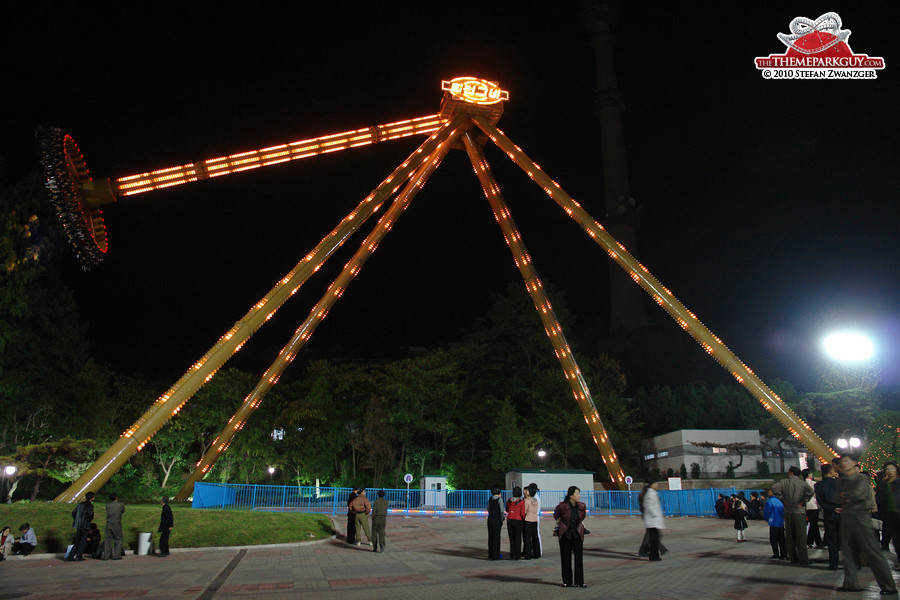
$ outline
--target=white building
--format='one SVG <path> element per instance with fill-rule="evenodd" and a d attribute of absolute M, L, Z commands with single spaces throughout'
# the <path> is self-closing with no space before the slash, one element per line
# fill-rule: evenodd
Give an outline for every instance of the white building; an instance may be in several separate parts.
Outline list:
<path fill-rule="evenodd" d="M 699 464 L 702 477 L 712 478 L 725 476 L 729 462 L 736 466 L 742 463 L 735 471 L 735 476 L 758 475 L 757 461 L 767 461 L 771 474 L 785 471 L 791 466 L 806 468 L 808 454 L 806 450 L 788 446 L 779 451 L 775 442 L 761 437 L 758 430 L 721 430 L 691 429 L 676 431 L 641 441 L 641 464 L 652 471 L 658 469 L 665 475 L 670 468 L 677 476 L 683 463 L 690 476 L 692 463 Z M 746 443 L 748 447 L 740 451 L 743 456 L 743 462 L 738 451 L 722 447 L 710 447 L 696 446 L 690 442 L 720 444 Z"/>
<path fill-rule="evenodd" d="M 564 499 L 565 493 L 571 485 L 575 485 L 581 490 L 594 491 L 594 472 L 584 470 L 528 469 L 513 469 L 505 474 L 505 490 L 511 490 L 516 486 L 524 487 L 533 483 L 538 486 L 542 512 L 552 511 L 555 506 Z"/>

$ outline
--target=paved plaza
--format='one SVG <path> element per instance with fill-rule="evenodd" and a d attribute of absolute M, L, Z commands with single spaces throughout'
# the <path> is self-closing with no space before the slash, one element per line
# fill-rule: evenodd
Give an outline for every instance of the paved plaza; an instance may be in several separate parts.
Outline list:
<path fill-rule="evenodd" d="M 703 518 L 669 518 L 663 540 L 670 552 L 657 564 L 635 557 L 644 532 L 638 517 L 591 517 L 585 522 L 592 533 L 586 537 L 584 565 L 587 589 L 563 589 L 561 585 L 558 545 L 552 534 L 552 519 L 543 518 L 540 526 L 546 554 L 538 561 L 487 561 L 486 525 L 482 518 L 388 518 L 388 547 L 385 553 L 373 553 L 370 546 L 352 547 L 341 541 L 346 518 L 335 520 L 340 536 L 319 542 L 272 546 L 192 550 L 178 548 L 177 528 L 172 535 L 173 551 L 169 558 L 129 555 L 123 560 L 68 563 L 53 555 L 14 557 L 0 565 L 0 599 L 56 600 L 145 598 L 212 599 L 380 599 L 401 600 L 513 598 L 695 599 L 770 599 L 879 598 L 870 569 L 863 569 L 860 578 L 867 591 L 859 593 L 841 593 L 833 590 L 842 583 L 842 572 L 827 572 L 827 552 L 811 550 L 812 565 L 805 569 L 769 559 L 768 528 L 763 522 L 750 521 L 748 543 L 736 544 L 731 521 Z M 503 553 L 509 548 L 504 530 Z"/>

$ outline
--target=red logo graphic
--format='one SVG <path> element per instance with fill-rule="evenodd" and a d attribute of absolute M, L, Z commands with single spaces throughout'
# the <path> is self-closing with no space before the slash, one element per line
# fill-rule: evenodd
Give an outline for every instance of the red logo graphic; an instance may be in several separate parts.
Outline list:
<path fill-rule="evenodd" d="M 805 79 L 809 78 L 830 79 L 846 79 L 850 78 L 871 79 L 877 78 L 876 71 L 884 68 L 884 59 L 880 57 L 870 57 L 865 54 L 854 54 L 847 42 L 852 31 L 842 28 L 842 22 L 838 13 L 830 12 L 824 14 L 814 21 L 805 17 L 796 17 L 789 25 L 790 34 L 778 33 L 776 37 L 788 47 L 784 54 L 771 54 L 767 57 L 757 57 L 755 61 L 757 69 L 762 71 L 763 77 L 767 79 Z"/>

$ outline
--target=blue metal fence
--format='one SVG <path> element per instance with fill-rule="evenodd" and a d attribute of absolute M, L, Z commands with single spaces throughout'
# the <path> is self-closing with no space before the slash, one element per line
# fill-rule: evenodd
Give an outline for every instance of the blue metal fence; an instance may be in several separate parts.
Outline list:
<path fill-rule="evenodd" d="M 192 508 L 232 509 L 340 514 L 345 513 L 351 488 L 200 483 L 195 483 Z M 391 514 L 426 515 L 484 515 L 490 495 L 488 490 L 452 490 L 384 489 Z M 708 488 L 688 490 L 663 490 L 659 492 L 664 513 L 669 516 L 715 516 L 715 501 L 720 493 L 728 495 L 736 493 L 735 488 Z M 638 491 L 604 491 L 582 490 L 581 498 L 592 515 L 628 516 L 640 514 Z M 552 513 L 554 507 L 564 499 L 566 491 L 542 490 L 539 494 L 543 513 Z M 511 491 L 502 491 L 504 501 L 511 495 Z M 374 501 L 375 491 L 369 490 L 369 498 Z M 741 490 L 749 496 L 752 490 Z"/>

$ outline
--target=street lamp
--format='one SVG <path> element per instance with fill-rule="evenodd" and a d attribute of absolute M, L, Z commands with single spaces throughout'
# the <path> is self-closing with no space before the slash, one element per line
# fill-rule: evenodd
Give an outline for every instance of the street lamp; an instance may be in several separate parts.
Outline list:
<path fill-rule="evenodd" d="M 15 476 L 18 470 L 17 466 L 11 464 L 4 467 L 3 472 L 3 483 L 4 487 L 9 488 L 8 480 Z M 11 495 L 7 492 L 7 498 L 6 503 L 11 503 Z"/>
<path fill-rule="evenodd" d="M 275 468 L 270 466 L 268 469 L 270 484 L 272 483 L 272 477 L 274 473 L 275 469 Z"/>
<path fill-rule="evenodd" d="M 849 430 L 844 430 L 837 442 L 837 446 L 842 450 L 848 450 L 854 453 L 861 447 L 862 443 L 860 438 L 854 435 L 848 438 L 847 434 Z"/>
<path fill-rule="evenodd" d="M 870 337 L 860 332 L 849 330 L 844 330 L 831 333 L 824 337 L 822 341 L 822 348 L 826 355 L 834 360 L 845 363 L 859 363 L 870 360 L 875 354 L 875 347 Z"/>
<path fill-rule="evenodd" d="M 543 468 L 544 458 L 545 457 L 547 453 L 542 449 L 540 449 L 537 453 L 537 455 L 540 459 L 541 463 L 541 467 Z"/>

